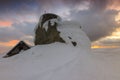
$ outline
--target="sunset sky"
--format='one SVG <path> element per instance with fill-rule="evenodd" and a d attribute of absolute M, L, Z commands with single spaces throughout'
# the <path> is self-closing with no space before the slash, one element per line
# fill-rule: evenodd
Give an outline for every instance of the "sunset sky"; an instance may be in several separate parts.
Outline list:
<path fill-rule="evenodd" d="M 57 14 L 63 18 L 63 20 L 76 21 L 80 23 L 83 29 L 87 34 L 92 42 L 92 48 L 113 48 L 120 47 L 120 0 L 0 0 L 0 53 L 2 53 L 6 52 L 17 43 L 21 40 L 23 40 L 30 44 L 33 44 L 34 33 L 34 29 L 36 25 L 38 22 L 39 18 L 44 12 L 53 13 Z"/>

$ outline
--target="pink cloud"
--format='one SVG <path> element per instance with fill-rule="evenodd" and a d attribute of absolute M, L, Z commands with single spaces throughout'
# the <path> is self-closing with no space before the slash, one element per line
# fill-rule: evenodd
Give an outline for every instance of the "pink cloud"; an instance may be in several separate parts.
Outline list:
<path fill-rule="evenodd" d="M 10 40 L 12 41 L 4 42 L 0 42 L 0 46 L 4 46 L 9 47 L 15 46 L 17 42 L 18 44 L 19 40 Z"/>
<path fill-rule="evenodd" d="M 109 3 L 108 7 L 106 8 L 109 9 L 115 10 L 119 11 L 120 9 L 120 1 L 118 0 L 110 0 Z"/>
<path fill-rule="evenodd" d="M 8 21 L 0 21 L 0 27 L 11 27 L 12 26 L 12 22 Z"/>

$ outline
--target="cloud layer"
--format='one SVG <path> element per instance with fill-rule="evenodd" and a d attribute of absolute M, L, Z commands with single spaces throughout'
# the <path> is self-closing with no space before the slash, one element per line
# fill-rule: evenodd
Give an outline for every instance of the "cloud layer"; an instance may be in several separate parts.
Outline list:
<path fill-rule="evenodd" d="M 118 15 L 120 12 L 119 13 L 120 7 L 120 1 L 118 0 L 58 0 L 60 1 L 56 0 L 0 0 L 0 42 L 8 42 L 12 40 L 26 40 L 30 42 L 32 42 L 33 41 L 34 29 L 39 19 L 40 15 L 46 12 L 50 12 L 55 13 L 59 15 L 64 19 L 62 20 L 71 20 L 76 21 L 80 23 L 83 29 L 88 35 L 92 41 L 95 41 L 105 37 L 108 36 L 112 35 L 112 32 L 117 28 L 119 28 L 119 19 L 120 19 Z M 117 17 L 117 22 L 115 19 L 116 15 Z M 104 43 L 104 41 L 100 42 L 103 43 Z"/>

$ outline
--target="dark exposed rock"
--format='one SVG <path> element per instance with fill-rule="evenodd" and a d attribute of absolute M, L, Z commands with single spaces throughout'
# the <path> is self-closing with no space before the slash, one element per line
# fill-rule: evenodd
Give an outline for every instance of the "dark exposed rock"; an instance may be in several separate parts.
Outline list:
<path fill-rule="evenodd" d="M 41 25 L 38 25 L 36 30 L 35 31 L 35 42 L 34 40 L 35 45 L 45 44 L 49 44 L 55 42 L 60 42 L 65 43 L 65 41 L 60 37 L 60 33 L 57 29 L 58 23 L 56 22 L 53 23 L 55 24 L 51 24 L 51 23 L 50 19 L 54 19 L 58 17 L 57 15 L 51 14 L 44 14 L 42 17 Z M 44 21 L 48 21 L 48 26 L 47 24 L 48 29 L 46 30 L 43 26 L 43 24 L 46 22 Z"/>
<path fill-rule="evenodd" d="M 72 41 L 73 46 L 76 46 L 78 44 L 76 42 Z"/>
<path fill-rule="evenodd" d="M 29 47 L 24 41 L 20 41 L 13 49 L 6 54 L 3 58 L 5 58 L 13 56 L 17 54 L 19 54 L 20 51 L 30 49 L 30 45 Z"/>
<path fill-rule="evenodd" d="M 43 26 L 44 23 L 48 20 L 53 19 L 59 17 L 57 15 L 50 13 L 45 13 L 47 14 L 43 14 L 42 17 L 43 17 L 41 22 L 41 26 Z"/>
<path fill-rule="evenodd" d="M 68 37 L 69 39 L 73 39 L 69 36 Z"/>

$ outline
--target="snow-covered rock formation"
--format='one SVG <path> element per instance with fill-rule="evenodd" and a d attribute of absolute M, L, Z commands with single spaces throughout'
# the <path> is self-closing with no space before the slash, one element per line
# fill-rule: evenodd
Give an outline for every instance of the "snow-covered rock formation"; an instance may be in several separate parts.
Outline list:
<path fill-rule="evenodd" d="M 90 46 L 90 42 L 88 38 L 85 34 L 81 29 L 81 25 L 78 23 L 70 21 L 66 22 L 68 21 L 62 21 L 62 20 L 58 15 L 50 13 L 45 13 L 47 14 L 43 14 L 40 18 L 39 22 L 35 29 L 35 45 L 42 44 L 48 44 L 56 42 L 60 42 L 68 44 L 72 44 L 74 46 L 83 46 L 89 48 L 90 48 L 91 44 Z"/>
<path fill-rule="evenodd" d="M 12 57 L 4 59 L 1 58 L 0 61 L 0 79 L 3 80 L 96 80 L 96 78 L 92 78 L 96 76 L 94 73 L 93 69 L 96 69 L 93 66 L 92 58 L 90 54 L 90 42 L 88 38 L 84 32 L 80 29 L 80 25 L 76 23 L 72 22 L 62 22 L 62 21 L 58 24 L 57 28 L 59 32 L 60 30 L 60 35 L 65 41 L 65 43 L 56 42 L 49 44 L 42 45 L 38 45 L 30 49 Z"/>
<path fill-rule="evenodd" d="M 63 22 L 61 21 L 57 27 L 58 31 L 62 32 L 60 34 L 60 35 L 66 42 L 67 43 L 55 42 L 50 44 L 38 45 L 30 49 L 12 57 L 6 58 L 4 58 L 0 57 L 0 80 L 120 80 L 120 53 L 120 49 L 98 49 L 93 51 L 94 53 L 95 54 L 91 53 L 90 48 L 90 42 L 88 38 L 84 32 L 80 29 L 80 25 L 78 23 L 72 22 Z"/>
<path fill-rule="evenodd" d="M 48 44 L 56 42 L 60 42 L 65 43 L 65 42 L 60 36 L 60 30 L 59 32 L 57 28 L 58 26 L 61 21 L 61 19 L 58 15 L 50 13 L 45 13 L 47 14 L 43 14 L 40 18 L 39 22 L 35 29 L 35 40 L 34 41 L 35 45 Z"/>

